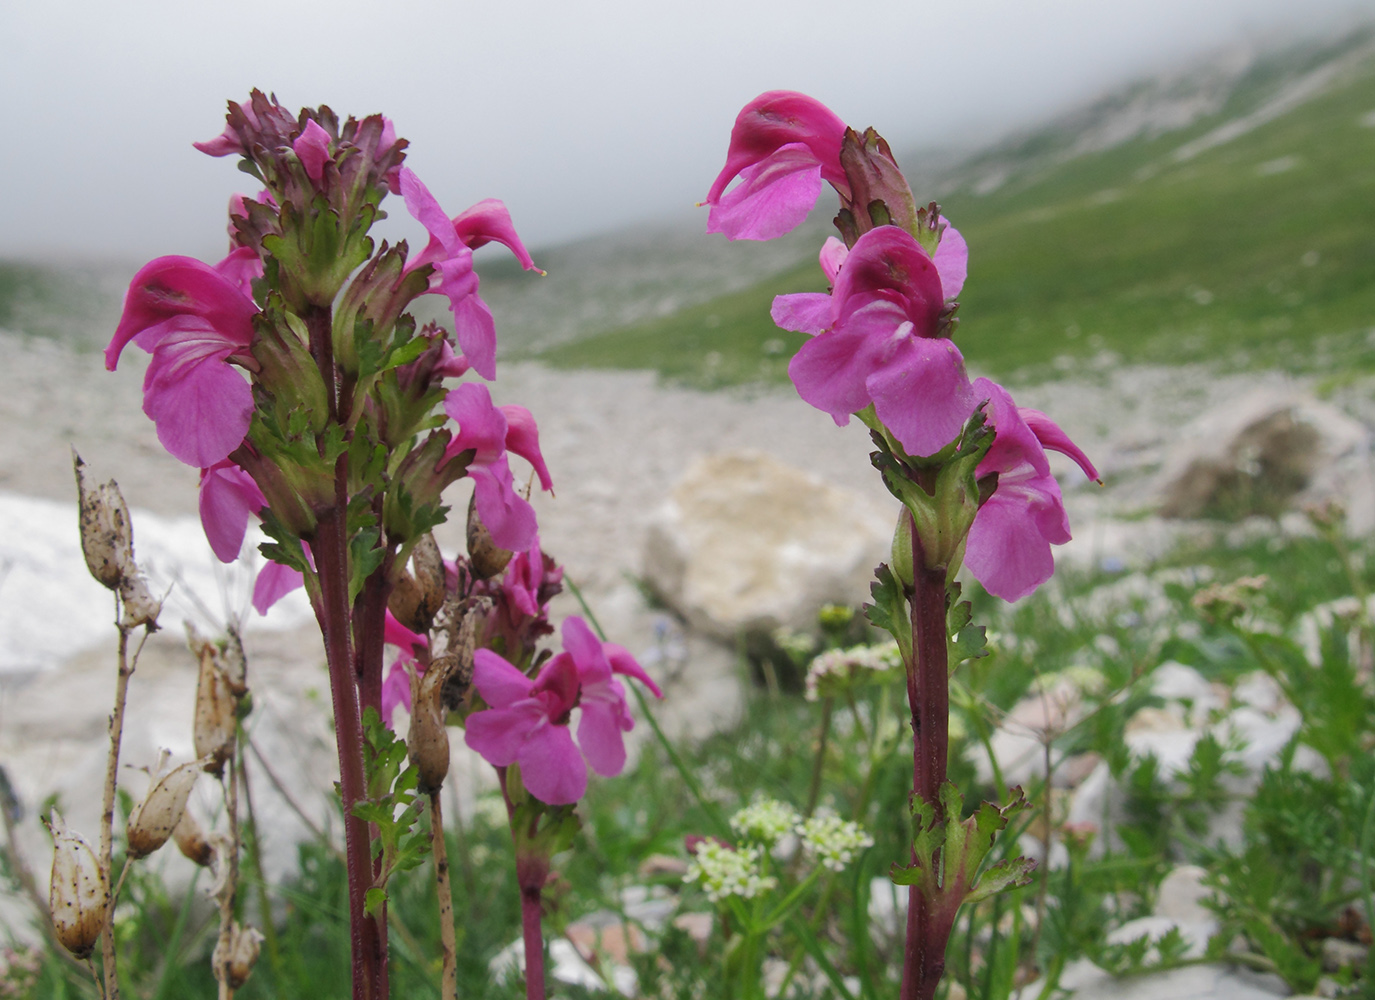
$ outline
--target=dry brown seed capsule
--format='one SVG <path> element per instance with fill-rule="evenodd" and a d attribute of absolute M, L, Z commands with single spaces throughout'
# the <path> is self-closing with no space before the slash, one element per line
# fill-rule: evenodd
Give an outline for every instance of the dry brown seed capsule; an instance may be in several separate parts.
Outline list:
<path fill-rule="evenodd" d="M 79 519 L 81 543 L 86 562 L 93 577 L 109 589 L 116 589 L 125 577 L 135 572 L 132 550 L 132 529 L 130 517 L 117 485 L 113 480 L 97 486 L 88 485 L 85 475 L 86 465 L 73 450 L 73 461 L 79 496 Z"/>
<path fill-rule="evenodd" d="M 130 815 L 126 829 L 129 858 L 136 859 L 145 857 L 163 846 L 181 821 L 192 789 L 200 773 L 212 761 L 208 756 L 199 760 L 184 764 L 164 773 L 156 775 L 148 793 Z"/>
<path fill-rule="evenodd" d="M 221 666 L 220 652 L 214 643 L 204 638 L 188 623 L 188 644 L 199 661 L 199 671 L 194 721 L 193 738 L 196 753 L 208 762 L 204 768 L 209 772 L 218 775 L 232 752 L 236 729 L 238 704 L 225 671 Z"/>
<path fill-rule="evenodd" d="M 154 598 L 149 590 L 146 579 L 134 567 L 132 572 L 124 577 L 119 584 L 119 591 L 124 613 L 121 625 L 126 628 L 145 626 L 150 632 L 158 630 L 157 619 L 161 609 L 162 601 Z"/>
<path fill-rule="evenodd" d="M 56 935 L 61 943 L 77 958 L 85 958 L 90 955 L 104 925 L 109 899 L 109 882 L 94 851 L 84 839 L 68 829 L 60 814 L 54 809 L 51 815 L 50 829 L 54 838 L 54 857 L 51 877 L 49 906 Z"/>
<path fill-rule="evenodd" d="M 412 711 L 407 739 L 408 757 L 417 769 L 417 788 L 420 793 L 427 794 L 440 788 L 449 770 L 450 750 L 445 721 L 445 712 L 441 703 L 441 694 L 444 684 L 459 665 L 459 658 L 451 653 L 433 659 L 422 676 L 412 675 Z"/>
<path fill-rule="evenodd" d="M 424 617 L 423 610 L 423 595 L 413 576 L 406 568 L 402 567 L 396 573 L 388 599 L 388 608 L 397 621 L 410 630 L 422 634 L 428 631 L 431 620 Z"/>
<path fill-rule="evenodd" d="M 220 663 L 232 692 L 237 697 L 242 698 L 248 691 L 246 680 L 247 664 L 241 637 L 236 627 L 232 624 L 227 627 L 225 646 L 220 656 Z"/>
<path fill-rule="evenodd" d="M 232 990 L 242 987 L 251 973 L 259 955 L 263 935 L 255 928 L 248 926 L 244 927 L 234 922 L 227 940 L 223 937 L 218 942 L 212 955 L 212 963 L 217 979 L 222 978 Z"/>
<path fill-rule="evenodd" d="M 181 818 L 174 830 L 172 836 L 180 852 L 187 858 L 200 867 L 210 867 L 215 857 L 215 849 L 189 807 L 183 811 Z"/>
<path fill-rule="evenodd" d="M 442 607 L 447 595 L 447 572 L 439 546 L 432 533 L 427 533 L 417 541 L 412 551 L 411 562 L 416 582 L 422 592 L 424 605 L 432 620 Z"/>

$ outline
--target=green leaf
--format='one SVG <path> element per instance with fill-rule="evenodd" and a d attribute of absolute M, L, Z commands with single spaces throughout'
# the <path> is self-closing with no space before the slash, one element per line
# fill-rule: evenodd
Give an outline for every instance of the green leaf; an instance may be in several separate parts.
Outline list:
<path fill-rule="evenodd" d="M 365 912 L 368 916 L 376 918 L 380 915 L 381 909 L 388 898 L 385 889 L 373 887 L 368 889 L 365 895 Z"/>
<path fill-rule="evenodd" d="M 864 611 L 870 623 L 892 635 L 899 647 L 905 664 L 912 663 L 912 641 L 911 628 L 907 613 L 907 603 L 901 587 L 887 564 L 880 564 L 875 571 L 876 580 L 869 586 L 875 603 L 864 605 Z"/>

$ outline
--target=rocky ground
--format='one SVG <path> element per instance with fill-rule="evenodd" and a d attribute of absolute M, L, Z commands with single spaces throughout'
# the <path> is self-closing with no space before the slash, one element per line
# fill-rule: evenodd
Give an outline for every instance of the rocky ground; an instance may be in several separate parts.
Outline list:
<path fill-rule="evenodd" d="M 86 575 L 77 544 L 70 448 L 77 447 L 98 478 L 116 477 L 134 514 L 136 548 L 156 579 L 174 588 L 164 631 L 151 642 L 132 690 L 127 762 L 150 764 L 158 746 L 189 753 L 195 672 L 177 618 L 211 631 L 247 608 L 247 575 L 215 565 L 196 523 L 196 473 L 165 455 L 140 407 L 141 355 L 130 351 L 118 373 L 105 372 L 100 355 L 74 352 L 51 342 L 0 334 L 0 518 L 0 762 L 25 809 L 33 810 L 51 793 L 61 794 L 74 827 L 93 831 L 112 674 L 113 635 L 105 592 Z M 670 731 L 699 735 L 731 722 L 740 704 L 739 677 L 730 647 L 715 638 L 708 613 L 646 557 L 646 538 L 679 530 L 678 561 L 695 559 L 691 503 L 673 489 L 698 460 L 744 450 L 762 453 L 785 470 L 784 480 L 823 490 L 867 528 L 854 557 L 867 566 L 881 557 L 894 507 L 868 462 L 865 434 L 857 423 L 841 429 L 786 389 L 703 393 L 659 385 L 651 373 L 556 372 L 534 365 L 506 365 L 493 391 L 499 402 L 520 402 L 534 412 L 558 495 L 537 497 L 543 543 L 581 586 L 612 639 L 632 648 L 667 685 L 663 714 Z M 1076 537 L 1060 558 L 1130 567 L 1144 565 L 1195 523 L 1153 516 L 1162 503 L 1186 503 L 1200 476 L 1274 467 L 1273 440 L 1297 442 L 1309 495 L 1340 495 L 1361 531 L 1375 524 L 1368 427 L 1375 425 L 1363 385 L 1319 404 L 1309 383 L 1277 373 L 1221 376 L 1204 369 L 1121 369 L 1108 358 L 1051 383 L 1015 389 L 1018 402 L 1050 413 L 1097 462 L 1107 485 L 1089 486 L 1069 463 L 1059 463 Z M 268 761 L 292 761 L 260 795 L 260 808 L 277 818 L 273 868 L 289 867 L 293 837 L 325 813 L 306 790 L 328 786 L 332 763 L 321 649 L 307 608 L 299 599 L 262 622 L 249 618 L 246 638 L 259 711 L 253 735 Z M 747 557 L 774 567 L 797 564 L 797 546 L 832 544 L 810 531 L 803 511 L 789 553 L 762 550 Z M 23 842 L 36 870 L 46 869 L 42 839 L 31 822 Z M 645 599 L 645 575 L 679 605 L 676 615 Z M 774 483 L 752 501 L 778 504 L 803 490 Z M 460 532 L 447 527 L 438 534 L 446 551 L 461 545 Z M 833 595 L 856 604 L 866 596 L 861 576 L 854 592 Z M 480 770 L 456 748 L 459 764 L 479 782 Z M 702 572 L 731 575 L 718 556 Z M 748 549 L 756 530 L 725 547 Z M 458 484 L 453 503 L 461 511 L 468 500 Z M 761 599 L 748 588 L 737 595 L 744 604 Z M 1284 435 L 1299 423 L 1313 434 Z M 559 613 L 578 611 L 566 596 Z M 13 899 L 0 913 L 16 915 Z"/>

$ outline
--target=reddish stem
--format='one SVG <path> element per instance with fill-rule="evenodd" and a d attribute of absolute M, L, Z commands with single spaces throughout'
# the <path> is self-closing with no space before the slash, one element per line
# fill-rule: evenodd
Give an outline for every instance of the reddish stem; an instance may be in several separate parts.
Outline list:
<path fill-rule="evenodd" d="M 321 599 L 317 614 L 325 643 L 340 769 L 346 847 L 353 991 L 353 1000 L 388 1000 L 385 908 L 376 919 L 365 914 L 366 892 L 374 882 L 369 826 L 353 815 L 353 807 L 366 797 L 362 732 L 353 648 L 349 584 L 347 514 L 349 497 L 347 454 L 339 456 L 335 471 L 335 495 L 333 507 L 319 515 L 312 547 L 320 581 Z M 331 422 L 340 422 L 344 417 L 334 390 L 338 387 L 332 356 L 332 320 L 329 308 L 308 310 L 305 316 L 312 352 L 327 387 Z"/>
<path fill-rule="evenodd" d="M 541 920 L 542 914 L 541 887 L 536 886 L 521 886 L 522 926 L 526 968 L 526 988 L 527 1000 L 545 1000 L 545 977 Z"/>
<path fill-rule="evenodd" d="M 939 790 L 947 775 L 949 697 L 948 672 L 946 567 L 927 568 L 920 538 L 912 526 L 914 579 L 911 607 L 913 663 L 907 665 L 907 681 L 914 742 L 913 793 L 933 807 L 937 821 L 942 820 Z M 937 900 L 927 898 L 918 885 L 910 886 L 901 995 L 902 1000 L 931 1000 L 943 974 L 945 951 L 952 925 L 935 914 Z"/>

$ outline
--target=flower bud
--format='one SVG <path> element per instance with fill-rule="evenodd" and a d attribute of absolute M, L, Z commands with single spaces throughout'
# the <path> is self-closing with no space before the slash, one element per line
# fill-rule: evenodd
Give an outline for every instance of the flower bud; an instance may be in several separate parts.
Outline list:
<path fill-rule="evenodd" d="M 200 867 L 210 867 L 215 857 L 214 847 L 190 809 L 185 809 L 172 834 L 174 840 L 180 852 L 187 858 Z"/>
<path fill-rule="evenodd" d="M 84 839 L 69 830 L 58 812 L 53 810 L 50 824 L 55 850 L 51 878 L 49 906 L 55 931 L 60 942 L 77 958 L 85 958 L 90 955 L 104 926 L 109 899 L 109 883 L 94 851 Z"/>
<path fill-rule="evenodd" d="M 502 573 L 513 557 L 513 552 L 497 547 L 476 509 L 476 495 L 474 494 L 469 507 L 467 523 L 467 545 L 469 556 L 475 575 L 481 579 L 490 579 Z"/>
<path fill-rule="evenodd" d="M 145 857 L 163 846 L 182 820 L 190 793 L 200 773 L 211 762 L 209 757 L 184 764 L 164 773 L 161 765 L 147 794 L 130 815 L 126 829 L 128 856 L 133 859 Z"/>
<path fill-rule="evenodd" d="M 118 588 L 126 576 L 136 572 L 132 552 L 132 527 L 128 511 L 118 487 L 113 480 L 92 488 L 86 481 L 85 474 L 86 465 L 73 450 L 73 463 L 79 494 L 79 520 L 82 549 L 89 571 L 98 582 L 112 590 Z"/>
<path fill-rule="evenodd" d="M 188 643 L 200 662 L 194 718 L 193 737 L 195 751 L 202 759 L 207 772 L 218 775 L 232 752 L 236 731 L 238 702 L 234 695 L 227 675 L 220 663 L 220 653 L 214 643 L 205 639 L 188 623 Z"/>
<path fill-rule="evenodd" d="M 263 936 L 257 929 L 250 926 L 244 927 L 234 921 L 228 935 L 221 937 L 212 954 L 212 964 L 217 978 L 225 982 L 231 990 L 236 990 L 243 986 L 251 973 L 259 955 Z"/>

